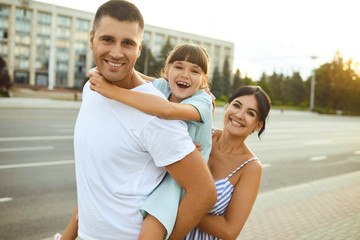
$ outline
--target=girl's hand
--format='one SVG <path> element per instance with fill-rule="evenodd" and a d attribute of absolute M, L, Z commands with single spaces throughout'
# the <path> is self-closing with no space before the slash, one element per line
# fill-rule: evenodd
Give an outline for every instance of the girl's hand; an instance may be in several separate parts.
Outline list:
<path fill-rule="evenodd" d="M 105 97 L 110 99 L 114 99 L 115 93 L 114 89 L 115 91 L 116 86 L 104 79 L 104 78 L 98 71 L 94 68 L 89 71 L 89 75 L 90 77 L 89 82 L 91 83 L 90 88 L 92 90 L 97 92 Z"/>
<path fill-rule="evenodd" d="M 100 74 L 97 68 L 98 67 L 95 67 L 91 69 L 88 71 L 88 75 L 90 79 L 95 73 L 96 73 Z"/>
<path fill-rule="evenodd" d="M 201 152 L 203 149 L 200 143 L 194 143 L 194 145 L 195 145 L 197 150 Z"/>

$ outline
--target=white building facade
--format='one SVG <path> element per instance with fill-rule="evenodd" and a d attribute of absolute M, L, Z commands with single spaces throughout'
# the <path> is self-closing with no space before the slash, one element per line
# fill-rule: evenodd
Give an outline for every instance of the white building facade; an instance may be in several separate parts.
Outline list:
<path fill-rule="evenodd" d="M 48 86 L 49 90 L 55 87 L 66 88 L 81 88 L 87 76 L 87 71 L 94 66 L 92 54 L 89 44 L 89 34 L 92 27 L 92 21 L 94 17 L 94 13 L 28 0 L 0 0 L 0 57 L 6 60 L 8 71 L 13 83 L 34 86 Z M 211 57 L 210 74 L 217 65 L 221 69 L 227 56 L 231 67 L 233 65 L 234 43 L 164 28 L 145 24 L 144 42 L 149 48 L 154 56 L 158 56 L 167 40 L 174 46 L 178 44 L 189 42 L 203 46 L 208 52 Z"/>

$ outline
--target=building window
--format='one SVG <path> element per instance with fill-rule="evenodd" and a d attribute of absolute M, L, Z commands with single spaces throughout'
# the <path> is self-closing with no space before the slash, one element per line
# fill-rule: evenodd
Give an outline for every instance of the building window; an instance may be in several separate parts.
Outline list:
<path fill-rule="evenodd" d="M 22 69 L 23 71 L 17 71 L 14 78 L 14 82 L 18 83 L 29 84 L 28 73 L 24 72 L 24 71 L 28 71 L 29 67 L 30 42 L 31 23 L 30 25 L 32 11 L 20 8 L 16 8 L 15 35 L 15 69 Z"/>
<path fill-rule="evenodd" d="M 86 75 L 87 77 L 86 68 L 86 57 L 88 46 L 88 40 L 89 36 L 88 34 L 90 26 L 90 22 L 85 20 L 77 19 L 76 22 L 75 48 L 75 78 L 74 87 L 77 88 L 82 88 L 85 81 Z"/>
<path fill-rule="evenodd" d="M 153 53 L 155 57 L 159 57 L 160 56 L 163 45 L 164 39 L 164 35 L 160 34 L 155 34 L 154 44 Z"/>
<path fill-rule="evenodd" d="M 1 6 L 0 4 L 0 54 L 1 56 L 6 58 L 8 53 L 8 25 L 9 19 L 8 21 L 9 15 L 9 8 L 5 6 Z"/>
<path fill-rule="evenodd" d="M 150 47 L 151 37 L 151 33 L 146 31 L 145 30 L 143 37 L 143 45 L 147 45 L 145 46 Z"/>
<path fill-rule="evenodd" d="M 57 16 L 56 42 L 56 86 L 61 86 L 66 87 L 67 85 L 67 75 L 69 59 L 70 52 L 71 18 L 69 17 L 61 16 Z"/>

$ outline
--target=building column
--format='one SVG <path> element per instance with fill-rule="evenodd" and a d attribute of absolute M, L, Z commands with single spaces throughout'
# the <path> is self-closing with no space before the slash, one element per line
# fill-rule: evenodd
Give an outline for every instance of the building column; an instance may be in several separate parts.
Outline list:
<path fill-rule="evenodd" d="M 49 90 L 53 90 L 53 89 L 56 84 L 56 38 L 57 38 L 56 34 L 57 18 L 56 9 L 54 4 L 52 4 L 51 19 L 52 17 L 51 24 L 51 30 L 50 41 L 49 58 L 48 77 L 48 88 Z"/>
<path fill-rule="evenodd" d="M 68 64 L 68 74 L 67 79 L 68 77 L 67 86 L 67 87 L 72 88 L 74 87 L 75 71 L 75 46 L 76 28 L 76 18 L 73 16 L 71 20 L 70 39 L 69 59 Z"/>
<path fill-rule="evenodd" d="M 16 8 L 14 4 L 13 3 L 10 7 L 9 12 L 9 20 L 8 39 L 8 60 L 7 64 L 8 72 L 12 81 L 13 82 L 14 82 L 15 72 L 14 74 L 15 66 L 15 30 L 16 12 Z"/>
<path fill-rule="evenodd" d="M 36 33 L 37 27 L 37 11 L 38 10 L 34 9 L 31 16 L 31 23 L 30 42 L 30 46 L 29 65 L 29 81 L 30 85 L 35 85 L 36 83 L 35 79 L 36 73 L 36 39 L 37 31 Z"/>
<path fill-rule="evenodd" d="M 87 72 L 93 67 L 93 54 L 91 49 L 90 48 L 90 33 L 92 29 L 93 21 L 91 21 L 89 25 L 88 31 L 89 33 L 89 38 L 87 50 L 86 57 L 86 72 Z M 86 73 L 86 76 L 88 76 L 87 73 Z"/>

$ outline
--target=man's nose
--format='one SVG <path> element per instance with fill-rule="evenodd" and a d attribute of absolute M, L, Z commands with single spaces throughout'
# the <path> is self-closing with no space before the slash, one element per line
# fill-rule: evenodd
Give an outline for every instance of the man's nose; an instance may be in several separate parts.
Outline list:
<path fill-rule="evenodd" d="M 115 44 L 117 45 L 114 45 L 110 52 L 110 56 L 115 59 L 119 59 L 119 58 L 123 57 L 123 49 L 121 45 L 119 44 Z"/>

